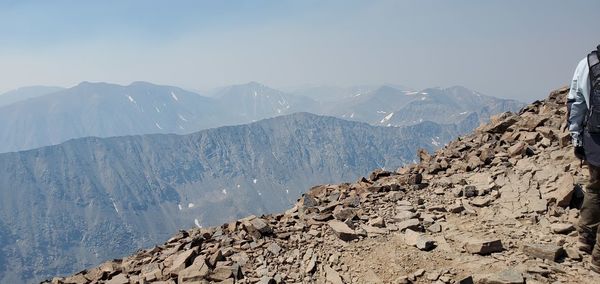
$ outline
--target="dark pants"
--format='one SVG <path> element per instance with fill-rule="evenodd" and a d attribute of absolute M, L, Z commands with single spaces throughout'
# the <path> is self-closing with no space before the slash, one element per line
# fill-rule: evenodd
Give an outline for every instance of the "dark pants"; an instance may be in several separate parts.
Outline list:
<path fill-rule="evenodd" d="M 595 264 L 600 265 L 600 232 L 597 227 L 600 223 L 600 168 L 589 164 L 589 184 L 587 185 L 583 203 L 580 213 L 578 224 L 578 228 L 581 241 L 590 244 L 594 244 L 592 255 L 592 262 Z"/>

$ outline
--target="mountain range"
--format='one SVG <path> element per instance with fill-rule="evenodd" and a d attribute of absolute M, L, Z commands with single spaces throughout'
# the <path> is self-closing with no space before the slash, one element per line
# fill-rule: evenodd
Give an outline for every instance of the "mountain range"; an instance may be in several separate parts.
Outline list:
<path fill-rule="evenodd" d="M 524 104 L 515 101 L 489 97 L 461 87 L 427 89 L 419 92 L 400 89 L 392 86 L 344 88 L 316 88 L 297 90 L 293 93 L 276 90 L 255 82 L 221 88 L 209 97 L 200 95 L 177 87 L 156 85 L 144 82 L 135 82 L 126 86 L 104 83 L 84 82 L 67 89 L 40 87 L 31 89 L 23 88 L 20 92 L 0 95 L 0 102 L 12 102 L 0 106 L 0 153 L 25 150 L 62 143 L 70 139 L 92 136 L 99 137 L 160 133 L 189 134 L 200 130 L 222 126 L 248 123 L 271 117 L 299 112 L 307 112 L 385 126 L 406 126 L 428 121 L 444 124 L 453 123 L 457 124 L 472 114 L 476 114 L 478 122 L 485 122 L 491 114 L 506 111 L 515 111 Z"/>

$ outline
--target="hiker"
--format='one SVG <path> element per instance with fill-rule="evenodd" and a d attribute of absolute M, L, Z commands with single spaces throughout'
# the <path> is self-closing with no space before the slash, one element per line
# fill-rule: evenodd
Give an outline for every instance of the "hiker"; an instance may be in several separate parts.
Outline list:
<path fill-rule="evenodd" d="M 575 155 L 579 159 L 587 163 L 589 170 L 589 182 L 587 186 L 577 226 L 579 234 L 579 240 L 578 249 L 592 255 L 591 269 L 600 274 L 600 233 L 597 229 L 600 222 L 600 66 L 598 58 L 600 51 L 600 45 L 598 45 L 597 50 L 593 51 L 585 58 L 579 62 L 574 74 L 567 100 L 568 112 L 568 123 Z"/>

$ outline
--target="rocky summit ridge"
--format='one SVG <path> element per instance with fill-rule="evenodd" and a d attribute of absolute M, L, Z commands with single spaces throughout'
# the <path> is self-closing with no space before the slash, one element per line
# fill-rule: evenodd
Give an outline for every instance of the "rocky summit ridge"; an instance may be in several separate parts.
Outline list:
<path fill-rule="evenodd" d="M 61 283 L 338 283 L 592 283 L 600 277 L 587 268 L 590 256 L 580 254 L 575 248 L 577 235 L 574 229 L 582 196 L 581 185 L 587 176 L 587 170 L 573 157 L 565 124 L 567 87 L 552 92 L 546 100 L 535 102 L 523 108 L 518 114 L 506 113 L 497 116 L 471 134 L 457 139 L 435 153 L 419 152 L 420 162 L 406 166 L 394 172 L 378 170 L 354 183 L 315 186 L 300 198 L 293 208 L 281 214 L 248 217 L 219 226 L 181 231 L 162 245 L 140 251 L 131 256 L 111 261 L 68 277 L 57 277 L 46 282 Z"/>

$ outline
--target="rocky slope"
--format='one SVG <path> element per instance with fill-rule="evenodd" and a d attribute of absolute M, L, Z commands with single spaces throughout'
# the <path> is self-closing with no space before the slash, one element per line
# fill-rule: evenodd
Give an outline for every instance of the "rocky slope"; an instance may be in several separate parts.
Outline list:
<path fill-rule="evenodd" d="M 354 183 L 328 184 L 314 187 L 285 213 L 259 216 L 251 216 L 219 226 L 179 232 L 162 245 L 147 249 L 125 258 L 114 260 L 65 278 L 53 278 L 52 283 L 145 283 L 157 281 L 165 283 L 483 283 L 596 283 L 599 276 L 588 269 L 589 256 L 578 253 L 573 247 L 577 239 L 572 225 L 577 220 L 581 193 L 579 186 L 586 174 L 571 154 L 568 135 L 564 130 L 566 88 L 552 93 L 547 100 L 527 105 L 518 115 L 509 113 L 495 117 L 490 124 L 480 127 L 476 132 L 458 139 L 433 154 L 421 150 L 419 163 L 406 166 L 394 172 L 378 170 Z"/>
<path fill-rule="evenodd" d="M 28 151 L 0 154 L 0 283 L 17 283 L 39 281 L 51 275 L 73 273 L 81 267 L 96 265 L 107 259 L 124 256 L 141 248 L 164 242 L 174 231 L 195 226 L 213 225 L 252 214 L 263 214 L 281 211 L 289 207 L 310 185 L 348 181 L 366 174 L 373 168 L 385 166 L 392 169 L 416 159 L 416 150 L 435 136 L 444 144 L 458 135 L 456 127 L 427 123 L 405 128 L 387 128 L 304 113 L 298 113 L 244 125 L 216 128 L 188 135 L 155 135 L 76 139 L 61 144 Z"/>

